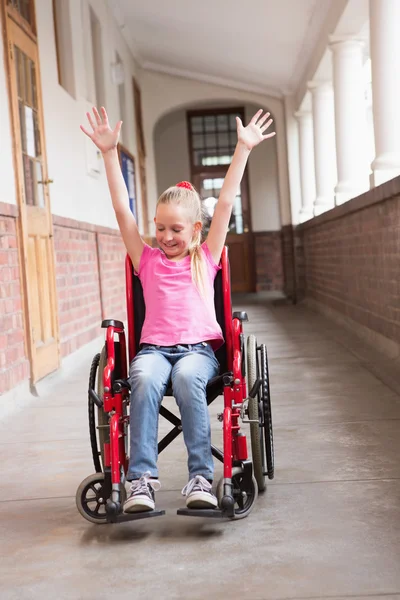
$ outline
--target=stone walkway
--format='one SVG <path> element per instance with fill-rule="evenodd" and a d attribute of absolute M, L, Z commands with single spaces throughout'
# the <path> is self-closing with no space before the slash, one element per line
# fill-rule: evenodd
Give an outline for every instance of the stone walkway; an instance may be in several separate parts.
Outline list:
<path fill-rule="evenodd" d="M 0 420 L 1 482 L 0 517 L 0 600 L 54 600 L 151 599 L 235 600 L 244 597 L 254 600 L 339 598 L 400 600 L 400 398 L 390 378 L 382 378 L 379 363 L 365 346 L 323 318 L 305 309 L 252 298 L 236 304 L 236 309 L 247 309 L 250 319 L 245 330 L 268 344 L 275 441 L 276 475 L 248 518 L 234 523 L 176 516 L 176 509 L 184 505 L 179 492 L 186 481 L 186 456 L 181 438 L 160 455 L 160 476 L 163 486 L 157 497 L 158 507 L 168 511 L 165 517 L 116 525 L 92 525 L 81 517 L 75 508 L 75 492 L 81 480 L 93 472 L 87 427 L 86 387 L 91 357 L 87 354 L 75 371 L 50 377 L 39 397 L 28 402 L 25 408 Z M 220 424 L 215 417 L 222 404 L 217 400 L 210 409 L 215 441 L 221 441 Z M 160 433 L 167 431 L 167 424 L 161 423 Z"/>

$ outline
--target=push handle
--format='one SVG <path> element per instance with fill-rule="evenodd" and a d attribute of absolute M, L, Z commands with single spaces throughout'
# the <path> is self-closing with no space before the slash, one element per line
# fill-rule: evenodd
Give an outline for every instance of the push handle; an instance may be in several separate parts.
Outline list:
<path fill-rule="evenodd" d="M 88 392 L 90 397 L 94 403 L 99 407 L 97 408 L 103 408 L 103 402 L 99 397 L 97 393 L 91 388 L 89 388 Z"/>

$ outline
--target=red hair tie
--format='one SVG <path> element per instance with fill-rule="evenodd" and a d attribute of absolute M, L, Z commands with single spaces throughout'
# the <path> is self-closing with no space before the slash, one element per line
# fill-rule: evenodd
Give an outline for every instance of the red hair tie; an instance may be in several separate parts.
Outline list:
<path fill-rule="evenodd" d="M 176 187 L 180 187 L 188 189 L 192 191 L 194 190 L 194 189 L 191 183 L 187 181 L 182 181 L 178 183 L 177 182 Z"/>

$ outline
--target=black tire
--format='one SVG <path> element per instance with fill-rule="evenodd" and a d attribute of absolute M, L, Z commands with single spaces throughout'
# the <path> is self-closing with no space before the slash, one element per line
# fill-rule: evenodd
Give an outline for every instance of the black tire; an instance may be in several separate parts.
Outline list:
<path fill-rule="evenodd" d="M 95 471 L 100 474 L 104 469 L 104 443 L 109 442 L 109 435 L 108 416 L 102 408 L 98 408 L 89 394 L 88 399 L 88 412 L 90 440 Z M 89 388 L 97 391 L 97 394 L 102 401 L 104 395 L 102 374 L 106 363 L 106 351 L 104 346 L 101 353 L 95 355 L 92 362 L 89 380 Z"/>
<path fill-rule="evenodd" d="M 235 513 L 233 519 L 238 520 L 247 517 L 253 508 L 258 496 L 258 485 L 253 474 L 250 487 L 244 488 L 243 468 L 239 467 L 233 467 L 232 472 L 233 495 L 235 502 Z M 217 486 L 216 493 L 219 505 L 220 507 L 223 494 L 224 478 L 222 477 L 219 481 Z"/>
<path fill-rule="evenodd" d="M 105 488 L 105 477 L 104 473 L 95 473 L 84 479 L 80 485 L 76 493 L 76 501 L 77 509 L 84 518 L 93 523 L 98 524 L 104 524 L 107 520 L 106 509 L 107 495 Z"/>
<path fill-rule="evenodd" d="M 262 343 L 260 350 L 261 365 L 260 365 L 262 381 L 262 399 L 264 432 L 265 446 L 266 450 L 267 472 L 268 477 L 271 481 L 274 477 L 274 456 L 273 433 L 272 418 L 270 392 L 268 362 L 266 345 Z"/>
<path fill-rule="evenodd" d="M 249 419 L 258 422 L 250 423 L 250 433 L 252 454 L 253 468 L 254 475 L 260 492 L 264 491 L 266 486 L 265 481 L 266 460 L 265 453 L 264 438 L 262 434 L 262 392 L 260 390 L 256 397 L 249 399 L 248 408 L 248 413 Z M 249 335 L 247 341 L 247 377 L 248 393 L 251 389 L 259 376 L 259 367 L 257 357 L 257 343 L 255 335 Z"/>

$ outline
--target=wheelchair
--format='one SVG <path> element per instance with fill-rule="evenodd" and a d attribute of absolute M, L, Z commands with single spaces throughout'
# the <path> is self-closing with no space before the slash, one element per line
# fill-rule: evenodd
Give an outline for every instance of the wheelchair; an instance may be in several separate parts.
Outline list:
<path fill-rule="evenodd" d="M 242 325 L 249 320 L 245 312 L 232 312 L 228 251 L 225 246 L 221 259 L 221 269 L 217 274 L 214 285 L 216 315 L 224 336 L 225 344 L 215 352 L 220 365 L 220 374 L 209 381 L 207 387 L 207 405 L 211 404 L 217 397 L 223 395 L 223 412 L 217 415 L 223 430 L 223 451 L 212 445 L 213 457 L 223 463 L 223 475 L 217 485 L 216 494 L 218 501 L 218 509 L 178 509 L 178 515 L 216 518 L 239 519 L 246 517 L 253 508 L 259 492 L 266 489 L 266 479 L 274 478 L 274 451 L 267 350 L 265 344 L 258 345 L 255 335 L 249 335 L 246 344 Z M 88 393 L 88 410 L 90 441 L 95 472 L 83 480 L 76 493 L 76 505 L 81 515 L 90 522 L 98 524 L 130 521 L 164 515 L 164 510 L 123 514 L 123 504 L 126 498 L 125 479 L 129 461 L 128 452 L 130 385 L 128 381 L 128 366 L 138 351 L 145 310 L 142 288 L 128 255 L 125 262 L 128 339 L 128 349 L 123 322 L 116 320 L 104 320 L 101 327 L 105 329 L 105 344 L 100 353 L 95 355 L 90 369 Z M 162 452 L 182 431 L 181 420 L 161 404 L 160 414 L 172 424 L 173 428 L 158 444 L 158 453 Z M 251 460 L 248 455 L 246 435 L 241 431 L 240 422 L 250 424 Z M 165 396 L 172 396 L 173 392 L 169 384 Z"/>

